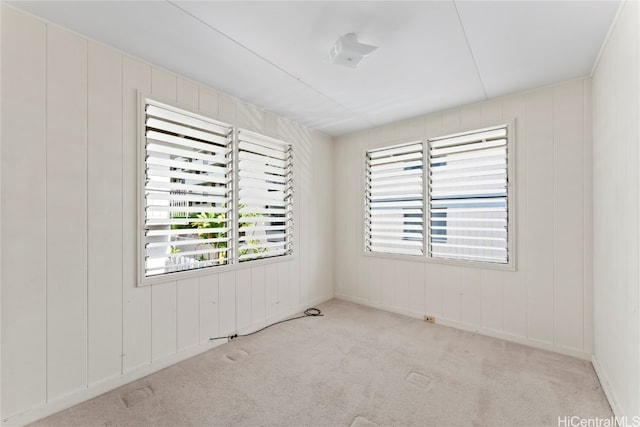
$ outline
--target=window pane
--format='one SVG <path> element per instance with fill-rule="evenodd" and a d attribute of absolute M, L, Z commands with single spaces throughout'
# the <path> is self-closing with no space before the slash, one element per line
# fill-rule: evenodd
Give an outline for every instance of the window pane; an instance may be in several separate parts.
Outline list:
<path fill-rule="evenodd" d="M 508 263 L 508 216 L 507 127 L 496 128 L 449 137 L 440 138 L 429 141 L 429 201 L 430 205 L 429 226 L 430 233 L 429 246 L 429 253 L 431 257 L 487 262 Z"/>
<path fill-rule="evenodd" d="M 238 258 L 239 262 L 257 259 L 291 254 L 292 250 L 291 242 L 293 229 L 292 210 L 292 152 L 290 144 L 248 131 L 241 129 L 238 133 L 238 195 L 239 199 L 238 210 Z"/>
<path fill-rule="evenodd" d="M 393 253 L 413 255 L 422 255 L 424 251 L 423 216 L 423 142 L 417 142 L 368 151 L 366 159 L 365 230 L 365 250 L 372 252 Z"/>
<path fill-rule="evenodd" d="M 232 195 L 231 182 L 232 130 L 230 126 L 154 101 L 146 100 L 145 110 L 144 185 L 144 274 L 148 277 L 188 270 L 227 264 L 231 258 Z"/>

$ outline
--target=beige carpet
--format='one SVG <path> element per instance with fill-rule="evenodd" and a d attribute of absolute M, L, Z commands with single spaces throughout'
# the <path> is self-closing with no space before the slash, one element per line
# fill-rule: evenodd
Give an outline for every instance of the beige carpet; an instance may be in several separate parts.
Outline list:
<path fill-rule="evenodd" d="M 33 424 L 41 426 L 415 426 L 558 426 L 558 417 L 572 416 L 609 418 L 612 414 L 591 364 L 581 360 L 424 322 L 406 317 L 336 300 L 319 305 L 325 316 L 305 318 L 277 325 L 250 337 L 241 338 Z"/>

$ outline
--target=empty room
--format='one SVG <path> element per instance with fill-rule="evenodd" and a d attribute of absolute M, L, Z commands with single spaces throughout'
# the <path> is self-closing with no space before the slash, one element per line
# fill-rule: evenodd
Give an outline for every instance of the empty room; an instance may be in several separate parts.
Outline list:
<path fill-rule="evenodd" d="M 584 1 L 0 1 L 0 418 L 3 426 L 594 426 L 640 427 L 640 4 L 637 0 Z"/>

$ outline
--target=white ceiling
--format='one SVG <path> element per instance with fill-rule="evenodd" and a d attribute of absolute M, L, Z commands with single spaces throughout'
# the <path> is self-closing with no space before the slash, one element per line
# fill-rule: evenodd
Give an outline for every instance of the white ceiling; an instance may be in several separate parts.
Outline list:
<path fill-rule="evenodd" d="M 589 74 L 618 7 L 619 1 L 479 1 L 296 1 L 170 1 L 8 2 L 12 5 L 157 65 L 213 87 L 262 108 L 333 136 Z M 357 70 L 328 63 L 328 51 L 339 35 L 356 32 L 360 42 L 380 46 Z"/>

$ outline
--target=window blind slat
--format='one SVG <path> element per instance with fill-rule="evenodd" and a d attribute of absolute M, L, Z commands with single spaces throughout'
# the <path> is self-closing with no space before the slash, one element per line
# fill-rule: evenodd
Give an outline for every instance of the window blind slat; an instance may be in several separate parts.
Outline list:
<path fill-rule="evenodd" d="M 227 227 L 223 228 L 204 228 L 200 229 L 196 228 L 184 229 L 169 229 L 151 230 L 147 230 L 145 234 L 150 237 L 155 236 L 173 236 L 188 235 L 208 233 L 227 233 L 230 229 Z"/>
<path fill-rule="evenodd" d="M 231 132 L 229 126 L 225 124 L 206 117 L 187 112 L 165 104 L 156 103 L 151 100 L 147 100 L 146 112 L 148 116 L 156 117 L 164 120 L 187 124 L 191 126 L 199 128 L 206 131 L 223 135 L 227 135 Z"/>
<path fill-rule="evenodd" d="M 193 181 L 192 184 L 196 184 L 213 183 L 225 185 L 230 182 L 230 178 L 223 174 L 195 173 L 182 172 L 170 169 L 158 169 L 150 166 L 147 169 L 147 175 L 153 177 L 154 181 L 161 177 Z"/>
<path fill-rule="evenodd" d="M 209 238 L 187 239 L 173 241 L 157 242 L 151 242 L 146 244 L 146 247 L 149 248 L 164 247 L 162 248 L 173 246 L 179 247 L 180 246 L 188 246 L 201 244 L 218 243 L 223 242 L 227 242 L 231 239 L 227 237 L 222 238 Z"/>
<path fill-rule="evenodd" d="M 257 154 L 248 152 L 240 151 L 239 154 L 239 158 L 241 161 L 245 160 L 249 162 L 254 162 L 258 164 L 265 165 L 274 166 L 280 170 L 285 169 L 287 165 L 286 159 L 279 159 L 271 157 L 266 156 L 261 154 Z"/>
<path fill-rule="evenodd" d="M 189 195 L 176 194 L 164 193 L 151 193 L 146 196 L 146 200 L 158 200 L 181 201 L 193 202 L 208 203 L 224 204 L 228 203 L 232 200 L 227 197 L 221 197 L 198 194 L 193 193 Z"/>
<path fill-rule="evenodd" d="M 471 132 L 451 135 L 438 138 L 433 138 L 429 140 L 430 145 L 437 148 L 453 145 L 462 145 L 486 139 L 504 138 L 507 134 L 506 127 L 481 129 Z"/>
<path fill-rule="evenodd" d="M 178 146 L 187 147 L 197 150 L 202 150 L 226 156 L 231 151 L 227 148 L 230 141 L 230 137 L 211 135 L 210 137 L 211 141 L 207 142 L 200 142 L 195 140 L 151 130 L 150 130 L 146 132 L 146 137 L 148 141 L 171 144 Z"/>
<path fill-rule="evenodd" d="M 253 143 L 242 140 L 239 144 L 239 149 L 246 153 L 250 153 L 259 154 L 267 157 L 281 160 L 286 161 L 288 154 L 278 149 L 273 149 L 258 143 Z"/>
<path fill-rule="evenodd" d="M 151 155 L 147 155 L 146 161 L 148 165 L 164 166 L 183 170 L 184 171 L 198 171 L 207 173 L 216 174 L 223 176 L 228 173 L 228 169 L 215 164 L 199 163 L 189 162 L 182 160 L 172 160 Z"/>
<path fill-rule="evenodd" d="M 498 147 L 506 146 L 506 139 L 498 139 L 500 140 L 483 141 L 470 144 L 460 145 L 453 145 L 441 148 L 432 148 L 430 152 L 431 157 L 435 159 L 440 159 L 446 156 L 450 156 L 454 158 L 458 157 L 462 158 L 474 152 L 480 151 L 484 152 L 488 155 L 490 151 L 487 149 Z"/>
<path fill-rule="evenodd" d="M 226 195 L 230 192 L 229 186 L 212 186 L 200 185 L 184 184 L 169 182 L 149 180 L 146 185 L 146 191 L 172 191 L 178 194 L 181 192 L 189 192 L 198 194 L 202 193 L 203 194 Z"/>
<path fill-rule="evenodd" d="M 196 160 L 200 160 L 215 164 L 225 165 L 230 160 L 224 156 L 207 154 L 205 152 L 175 148 L 166 145 L 150 143 L 146 145 L 148 153 L 155 153 L 166 154 L 172 156 Z M 156 155 L 155 157 L 160 157 Z"/>
<path fill-rule="evenodd" d="M 271 174 L 272 175 L 279 176 L 283 177 L 286 176 L 286 171 L 284 168 L 248 160 L 239 160 L 239 168 L 246 170 L 249 170 L 253 172 L 261 172 L 265 173 L 269 178 Z"/>
<path fill-rule="evenodd" d="M 148 117 L 146 121 L 147 130 L 161 130 L 167 133 L 172 134 L 175 136 L 187 136 L 202 141 L 213 143 L 220 143 L 220 135 L 200 130 L 174 123 L 154 118 Z"/>
<path fill-rule="evenodd" d="M 239 173 L 240 180 L 248 178 L 261 181 L 266 184 L 267 183 L 277 183 L 287 185 L 288 181 L 292 181 L 288 175 L 284 175 L 280 176 L 261 172 L 244 170 L 240 170 Z"/>
<path fill-rule="evenodd" d="M 383 157 L 387 157 L 405 154 L 407 153 L 418 152 L 423 153 L 423 142 L 417 142 L 410 144 L 403 144 L 399 146 L 385 147 L 384 149 L 372 150 L 368 152 L 368 159 L 377 159 Z"/>

